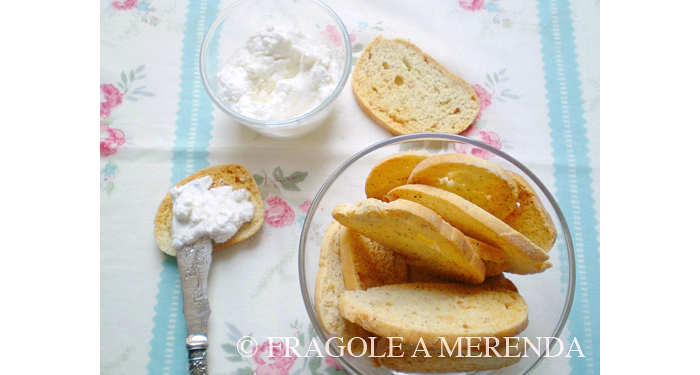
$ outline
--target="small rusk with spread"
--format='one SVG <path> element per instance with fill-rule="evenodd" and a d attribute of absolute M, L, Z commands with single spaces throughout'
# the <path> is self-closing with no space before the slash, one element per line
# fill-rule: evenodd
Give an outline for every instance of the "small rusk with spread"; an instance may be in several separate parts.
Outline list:
<path fill-rule="evenodd" d="M 242 241 L 252 236 L 261 228 L 264 218 L 264 205 L 257 184 L 250 173 L 243 166 L 232 164 L 210 166 L 188 176 L 177 184 L 175 188 L 181 187 L 196 180 L 206 177 L 212 178 L 209 189 L 228 186 L 233 190 L 245 189 L 248 195 L 246 199 L 253 207 L 253 213 L 249 220 L 241 224 L 231 237 L 223 242 L 213 241 L 213 247 L 214 251 Z M 177 250 L 173 244 L 173 203 L 171 194 L 169 191 L 159 205 L 154 222 L 154 232 L 159 249 L 166 254 L 175 256 Z"/>

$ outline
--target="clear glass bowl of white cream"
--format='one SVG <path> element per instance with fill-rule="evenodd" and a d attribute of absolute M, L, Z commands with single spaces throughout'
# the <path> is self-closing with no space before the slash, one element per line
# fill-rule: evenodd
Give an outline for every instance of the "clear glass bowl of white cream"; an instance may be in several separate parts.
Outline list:
<path fill-rule="evenodd" d="M 324 3 L 318 0 L 241 0 L 222 11 L 210 27 L 203 41 L 200 58 L 200 70 L 205 89 L 217 107 L 240 123 L 257 132 L 272 137 L 295 137 L 308 133 L 323 123 L 332 109 L 332 104 L 343 90 L 351 71 L 352 52 L 350 38 L 342 21 L 336 13 Z"/>

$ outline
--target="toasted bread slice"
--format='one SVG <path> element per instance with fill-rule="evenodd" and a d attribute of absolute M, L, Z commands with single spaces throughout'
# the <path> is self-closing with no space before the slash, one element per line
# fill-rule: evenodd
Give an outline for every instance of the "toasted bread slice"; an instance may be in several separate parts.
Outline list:
<path fill-rule="evenodd" d="M 385 200 L 385 194 L 394 187 L 402 185 L 406 183 L 414 167 L 420 162 L 431 156 L 432 154 L 420 151 L 407 151 L 394 154 L 382 160 L 374 166 L 368 175 L 365 185 L 365 190 L 367 198 L 373 198 L 381 200 Z"/>
<path fill-rule="evenodd" d="M 518 187 L 518 207 L 508 216 L 504 218 L 504 222 L 528 238 L 544 250 L 548 252 L 556 242 L 557 232 L 551 217 L 542 203 L 534 189 L 522 176 L 515 172 L 507 171 Z"/>
<path fill-rule="evenodd" d="M 405 373 L 460 373 L 465 372 L 494 370 L 510 366 L 518 362 L 524 353 L 525 345 L 516 338 L 503 339 L 498 341 L 490 340 L 477 347 L 475 341 L 463 337 L 459 343 L 446 341 L 436 348 L 432 348 L 421 346 L 402 345 L 399 349 L 395 343 L 390 344 L 387 338 L 382 338 L 377 345 L 379 353 L 379 364 L 387 368 Z M 389 352 L 389 345 L 393 346 Z"/>
<path fill-rule="evenodd" d="M 413 170 L 408 180 L 408 184 L 422 184 L 437 187 L 452 192 L 477 205 L 498 218 L 503 219 L 516 209 L 517 205 L 518 191 L 515 183 L 502 167 L 496 164 L 471 155 L 452 153 L 435 155 L 419 163 Z"/>
<path fill-rule="evenodd" d="M 409 258 L 424 260 L 426 265 L 462 282 L 481 283 L 485 276 L 485 266 L 467 239 L 461 232 L 450 225 L 433 211 L 417 203 L 401 199 L 388 203 L 371 198 L 351 204 L 340 204 L 335 207 L 332 214 L 337 221 L 351 229 Z"/>
<path fill-rule="evenodd" d="M 528 323 L 528 308 L 523 298 L 516 292 L 495 286 L 435 283 L 409 283 L 382 286 L 366 290 L 345 291 L 339 301 L 340 314 L 346 319 L 361 326 L 365 329 L 382 337 L 402 337 L 404 342 L 410 345 L 417 345 L 421 342 L 429 347 L 437 347 L 442 337 L 448 342 L 454 342 L 462 337 L 472 337 L 479 338 L 494 337 L 499 338 L 515 336 L 526 328 Z"/>
<path fill-rule="evenodd" d="M 501 273 L 497 275 L 487 277 L 482 285 L 500 287 L 518 293 L 518 290 L 516 286 L 512 281 L 508 279 Z"/>
<path fill-rule="evenodd" d="M 340 253 L 346 290 L 366 289 L 372 287 L 407 282 L 407 264 L 404 256 L 395 252 L 376 242 L 342 225 L 339 235 Z"/>
<path fill-rule="evenodd" d="M 238 232 L 230 239 L 223 243 L 213 243 L 213 251 L 221 249 L 249 238 L 261 228 L 264 218 L 264 205 L 257 184 L 250 173 L 243 166 L 232 164 L 225 164 L 208 167 L 191 174 L 175 186 L 182 186 L 194 180 L 208 175 L 214 180 L 211 188 L 229 185 L 235 190 L 245 188 L 250 194 L 250 200 L 255 208 L 254 216 L 250 221 L 242 225 Z M 155 235 L 158 246 L 161 251 L 169 255 L 176 256 L 176 250 L 173 246 L 172 233 L 172 219 L 173 221 L 171 196 L 168 192 L 158 208 L 155 218 Z"/>
<path fill-rule="evenodd" d="M 412 43 L 401 39 L 387 39 L 378 35 L 363 51 L 354 67 L 352 78 L 353 93 L 359 106 L 377 123 L 395 135 L 423 132 L 440 132 L 457 134 L 467 129 L 477 116 L 480 107 L 478 98 L 473 88 L 464 80 L 451 72 Z"/>
<path fill-rule="evenodd" d="M 455 283 L 455 281 L 443 275 L 441 275 L 419 263 L 409 262 L 408 263 L 408 282 L 411 283 L 419 282 L 428 283 Z M 484 281 L 480 285 L 501 287 L 515 292 L 519 291 L 513 282 L 505 277 L 502 272 L 491 276 L 486 276 Z"/>
<path fill-rule="evenodd" d="M 486 277 L 500 274 L 507 269 L 508 265 L 506 261 L 505 253 L 502 249 L 471 238 L 467 237 L 471 243 L 477 254 L 485 265 L 485 273 Z"/>
<path fill-rule="evenodd" d="M 391 200 L 405 199 L 413 201 L 433 210 L 449 223 L 461 231 L 467 236 L 502 250 L 506 265 L 505 271 L 520 274 L 539 273 L 550 267 L 549 255 L 526 237 L 503 222 L 476 205 L 457 195 L 448 191 L 430 186 L 413 184 L 408 184 L 393 189 L 386 196 Z M 496 257 L 489 260 L 497 260 Z"/>
<path fill-rule="evenodd" d="M 367 337 L 371 335 L 359 326 L 344 319 L 340 314 L 338 307 L 339 298 L 346 289 L 343 278 L 340 254 L 340 245 L 339 234 L 342 227 L 338 222 L 334 221 L 327 228 L 322 241 L 319 259 L 319 268 L 316 280 L 314 298 L 314 305 L 319 321 L 325 330 L 332 336 L 342 337 L 345 344 L 353 337 Z"/>
<path fill-rule="evenodd" d="M 502 273 L 507 268 L 507 264 L 505 261 L 504 253 L 501 249 L 467 237 L 467 239 L 471 246 L 484 264 L 486 277 L 497 275 Z M 407 263 L 411 266 L 421 268 L 425 268 L 430 269 L 432 260 L 424 259 L 407 259 Z M 442 275 L 443 279 L 453 282 L 462 282 L 462 280 L 449 275 Z M 431 271 L 434 273 L 437 271 Z"/>

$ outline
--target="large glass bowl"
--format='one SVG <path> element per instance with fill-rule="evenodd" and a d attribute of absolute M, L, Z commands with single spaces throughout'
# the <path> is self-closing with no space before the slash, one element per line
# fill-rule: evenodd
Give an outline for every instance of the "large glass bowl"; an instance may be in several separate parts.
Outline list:
<path fill-rule="evenodd" d="M 505 274 L 507 278 L 514 282 L 529 306 L 529 326 L 519 336 L 526 336 L 534 343 L 538 343 L 538 337 L 559 337 L 567 320 L 573 300 L 575 281 L 575 260 L 572 240 L 564 217 L 554 198 L 543 183 L 525 165 L 504 152 L 467 137 L 456 135 L 433 133 L 423 133 L 394 137 L 375 144 L 359 152 L 338 167 L 324 183 L 312 202 L 302 229 L 299 250 L 299 269 L 301 290 L 307 312 L 314 327 L 325 344 L 329 337 L 320 324 L 314 305 L 314 295 L 322 235 L 332 220 L 331 212 L 338 203 L 350 203 L 365 199 L 364 182 L 371 168 L 382 159 L 394 153 L 410 150 L 421 150 L 437 153 L 459 152 L 480 155 L 489 155 L 489 160 L 504 168 L 521 174 L 535 189 L 554 222 L 557 232 L 557 240 L 549 254 L 552 267 L 543 273 L 532 275 Z M 352 374 L 395 374 L 396 372 L 383 367 L 375 367 L 365 358 L 346 355 L 338 358 L 343 367 Z M 532 371 L 543 359 L 545 352 L 542 344 L 540 356 L 531 351 L 516 364 L 502 369 L 480 373 L 505 375 L 526 374 Z"/>
<path fill-rule="evenodd" d="M 200 72 L 206 91 L 216 106 L 239 123 L 259 133 L 278 138 L 300 136 L 309 132 L 322 124 L 332 108 L 332 104 L 342 91 L 350 74 L 352 54 L 351 43 L 347 30 L 339 16 L 321 0 L 239 0 L 221 12 L 209 28 L 203 42 L 200 53 Z M 333 91 L 323 102 L 315 108 L 294 118 L 277 121 L 266 121 L 252 118 L 237 112 L 229 103 L 222 99 L 222 88 L 216 76 L 236 50 L 244 46 L 249 37 L 268 26 L 281 25 L 291 27 L 302 32 L 311 38 L 328 45 L 337 64 L 335 75 L 339 78 Z"/>

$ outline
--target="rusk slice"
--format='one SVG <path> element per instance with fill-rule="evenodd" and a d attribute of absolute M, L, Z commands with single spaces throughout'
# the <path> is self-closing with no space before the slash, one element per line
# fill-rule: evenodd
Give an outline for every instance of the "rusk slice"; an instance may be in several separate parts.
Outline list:
<path fill-rule="evenodd" d="M 378 286 L 407 282 L 407 264 L 404 256 L 395 252 L 376 242 L 342 225 L 339 235 L 340 255 L 346 290 L 365 289 Z"/>
<path fill-rule="evenodd" d="M 499 248 L 471 238 L 467 237 L 471 243 L 477 254 L 485 265 L 485 276 L 492 276 L 500 274 L 507 269 L 507 266 L 505 254 L 503 250 Z"/>
<path fill-rule="evenodd" d="M 337 221 L 351 229 L 409 258 L 423 260 L 426 265 L 453 278 L 463 282 L 476 283 L 482 282 L 485 276 L 485 266 L 463 233 L 451 226 L 433 211 L 417 203 L 401 199 L 388 203 L 371 198 L 351 204 L 340 204 L 335 207 L 332 214 Z"/>
<path fill-rule="evenodd" d="M 426 283 L 454 283 L 454 280 L 452 280 L 436 273 L 430 269 L 420 264 L 409 263 L 408 268 L 408 282 L 411 283 L 421 282 Z M 505 277 L 503 273 L 501 273 L 491 276 L 486 276 L 484 282 L 478 285 L 487 286 L 498 286 L 518 293 L 518 290 L 514 283 Z"/>
<path fill-rule="evenodd" d="M 340 255 L 339 233 L 342 226 L 334 220 L 327 229 L 322 240 L 318 272 L 315 286 L 314 303 L 318 318 L 321 324 L 328 333 L 333 336 L 342 337 L 346 344 L 353 337 L 368 337 L 369 333 L 364 330 L 359 326 L 342 318 L 338 306 L 340 295 L 346 290 L 343 279 Z"/>
<path fill-rule="evenodd" d="M 391 190 L 386 196 L 391 200 L 409 200 L 422 205 L 434 211 L 446 221 L 469 237 L 498 248 L 502 250 L 506 265 L 505 271 L 520 274 L 539 273 L 550 267 L 549 256 L 546 252 L 523 235 L 475 204 L 451 192 L 430 186 L 413 184 L 407 184 Z"/>
<path fill-rule="evenodd" d="M 473 88 L 461 78 L 452 73 L 434 59 L 410 42 L 400 39 L 387 39 L 378 35 L 363 51 L 355 65 L 352 76 L 352 86 L 354 95 L 359 105 L 372 119 L 395 135 L 423 132 L 440 132 L 457 134 L 467 129 L 477 116 L 480 107 L 478 98 Z"/>
<path fill-rule="evenodd" d="M 467 239 L 474 251 L 484 264 L 486 277 L 500 274 L 507 268 L 507 264 L 505 261 L 504 253 L 501 249 L 476 240 L 472 238 L 467 237 Z M 407 263 L 414 267 L 430 268 L 432 260 L 420 259 L 408 259 Z M 443 275 L 444 278 L 453 282 L 462 282 L 460 278 L 451 277 L 448 275 Z"/>
<path fill-rule="evenodd" d="M 484 338 L 489 337 L 503 338 L 515 336 L 526 328 L 528 323 L 528 307 L 524 300 L 518 293 L 502 288 L 492 286 L 436 283 L 409 283 L 383 286 L 365 290 L 347 291 L 342 294 L 339 303 L 340 314 L 346 319 L 361 326 L 365 329 L 382 337 L 402 337 L 404 343 L 411 345 L 419 345 L 421 341 L 428 347 L 437 347 L 442 337 L 448 342 L 455 342 L 462 337 Z"/>
<path fill-rule="evenodd" d="M 385 200 L 385 194 L 393 188 L 402 185 L 406 183 L 414 167 L 420 162 L 433 155 L 429 153 L 420 151 L 407 151 L 394 154 L 382 160 L 374 166 L 368 175 L 365 185 L 365 191 L 367 198 L 373 198 L 381 200 Z"/>
<path fill-rule="evenodd" d="M 477 205 L 498 218 L 503 219 L 516 209 L 517 205 L 518 191 L 515 183 L 505 170 L 496 164 L 471 155 L 452 153 L 432 156 L 421 162 L 415 167 L 408 180 L 408 184 L 420 184 L 434 186 L 454 193 Z"/>
<path fill-rule="evenodd" d="M 549 251 L 552 247 L 556 240 L 557 234 L 555 226 L 549 214 L 542 203 L 534 189 L 522 176 L 515 172 L 508 171 L 508 173 L 518 186 L 518 198 L 519 206 L 508 216 L 504 220 L 504 222 L 527 237 L 534 243 L 541 247 L 545 251 Z"/>
<path fill-rule="evenodd" d="M 494 370 L 509 366 L 518 362 L 524 353 L 525 346 L 516 338 L 499 340 L 497 346 L 495 340 L 489 340 L 489 348 L 474 348 L 475 344 L 463 338 L 460 343 L 446 343 L 437 348 L 431 348 L 420 346 L 401 345 L 401 349 L 392 348 L 389 352 L 389 343 L 387 338 L 382 338 L 378 345 L 381 351 L 379 363 L 383 366 L 393 370 L 408 373 L 456 373 Z"/>
<path fill-rule="evenodd" d="M 258 231 L 262 225 L 264 218 L 264 205 L 257 184 L 250 173 L 243 166 L 231 164 L 213 166 L 200 170 L 190 175 L 175 186 L 182 186 L 196 179 L 209 175 L 213 180 L 211 188 L 228 185 L 235 190 L 245 188 L 250 192 L 250 200 L 255 208 L 254 216 L 250 221 L 242 225 L 238 232 L 230 239 L 223 243 L 213 243 L 213 250 L 215 251 L 244 240 L 250 237 Z M 172 205 L 171 196 L 168 192 L 158 207 L 155 219 L 155 235 L 158 246 L 164 253 L 175 256 L 176 252 L 172 243 Z"/>

